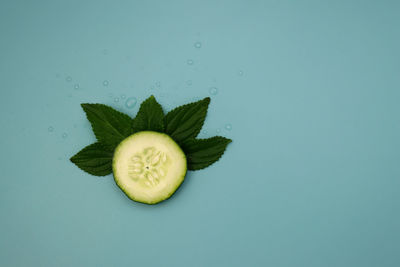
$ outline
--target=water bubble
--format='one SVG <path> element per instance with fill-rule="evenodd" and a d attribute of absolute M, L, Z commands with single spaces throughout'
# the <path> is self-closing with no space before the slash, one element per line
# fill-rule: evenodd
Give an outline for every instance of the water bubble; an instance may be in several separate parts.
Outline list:
<path fill-rule="evenodd" d="M 218 93 L 218 88 L 214 87 L 210 87 L 212 88 L 209 88 L 209 93 L 212 95 L 217 95 Z"/>
<path fill-rule="evenodd" d="M 80 88 L 79 84 L 75 84 L 74 87 L 74 89 L 78 90 Z"/>
<path fill-rule="evenodd" d="M 185 83 L 190 86 L 191 84 L 192 86 L 192 81 L 190 80 L 189 80 Z"/>
<path fill-rule="evenodd" d="M 108 86 L 109 85 L 109 81 L 108 80 L 104 80 L 103 82 L 103 86 Z"/>
<path fill-rule="evenodd" d="M 63 133 L 62 136 L 63 139 L 65 139 L 69 136 L 68 135 L 67 133 Z"/>
<path fill-rule="evenodd" d="M 123 93 L 121 96 L 121 99 L 125 99 L 126 97 L 125 93 L 124 95 Z"/>
<path fill-rule="evenodd" d="M 119 102 L 119 98 L 117 97 L 115 97 L 114 100 L 114 102 L 118 103 Z"/>
<path fill-rule="evenodd" d="M 67 76 L 66 79 L 67 82 L 71 82 L 72 81 L 72 77 L 71 76 Z"/>
<path fill-rule="evenodd" d="M 230 124 L 226 124 L 225 127 L 226 130 L 230 131 L 232 129 L 232 125 Z"/>
<path fill-rule="evenodd" d="M 244 72 L 241 70 L 239 70 L 238 73 L 239 76 L 243 76 Z"/>
<path fill-rule="evenodd" d="M 48 132 L 53 132 L 54 130 L 55 129 L 51 126 L 49 127 L 48 128 Z"/>
<path fill-rule="evenodd" d="M 194 63 L 195 62 L 191 59 L 188 59 L 187 62 L 188 65 L 193 65 Z"/>
<path fill-rule="evenodd" d="M 130 97 L 126 99 L 125 106 L 126 108 L 131 109 L 134 107 L 135 107 L 136 103 L 137 103 L 137 99 L 134 97 Z"/>
<path fill-rule="evenodd" d="M 201 42 L 197 42 L 194 44 L 195 48 L 199 49 L 200 47 L 201 49 L 202 43 Z"/>

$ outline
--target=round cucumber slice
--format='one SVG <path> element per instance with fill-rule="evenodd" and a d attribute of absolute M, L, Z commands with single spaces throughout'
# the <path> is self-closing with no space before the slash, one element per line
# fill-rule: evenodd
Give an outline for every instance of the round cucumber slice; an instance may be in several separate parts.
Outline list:
<path fill-rule="evenodd" d="M 143 131 L 134 134 L 123 140 L 117 147 L 114 153 L 113 162 L 113 170 L 115 182 L 131 200 L 148 204 L 155 204 L 167 199 L 174 193 L 183 181 L 187 170 L 186 156 L 179 146 L 168 135 L 151 131 Z"/>

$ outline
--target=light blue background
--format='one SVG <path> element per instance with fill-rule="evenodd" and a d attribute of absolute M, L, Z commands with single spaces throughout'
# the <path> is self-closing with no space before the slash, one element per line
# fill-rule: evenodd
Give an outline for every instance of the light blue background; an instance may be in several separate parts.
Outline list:
<path fill-rule="evenodd" d="M 0 121 L 1 125 L 0 138 L 0 266 L 231 266 L 378 267 L 400 266 L 400 19 L 399 1 L 55 1 L 2 1 L 0 5 Z M 201 136 L 224 135 L 234 140 L 221 161 L 206 170 L 189 173 L 185 182 L 173 198 L 157 206 L 148 206 L 130 201 L 115 184 L 111 176 L 101 178 L 88 175 L 69 162 L 69 157 L 95 140 L 79 104 L 83 102 L 96 102 L 109 104 L 134 116 L 139 106 L 127 109 L 121 96 L 136 97 L 139 103 L 153 93 L 166 109 L 208 96 L 210 87 L 218 87 L 218 93 L 213 95 L 208 117 Z M 195 48 L 195 42 L 201 42 L 201 48 Z M 226 123 L 232 125 L 231 131 L 225 128 Z"/>

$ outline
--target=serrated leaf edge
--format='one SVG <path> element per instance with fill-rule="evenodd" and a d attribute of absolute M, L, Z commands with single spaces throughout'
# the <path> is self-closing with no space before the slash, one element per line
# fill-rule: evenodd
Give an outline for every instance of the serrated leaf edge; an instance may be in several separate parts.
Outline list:
<path fill-rule="evenodd" d="M 165 128 L 166 122 L 165 120 L 169 113 L 173 112 L 181 108 L 183 108 L 192 104 L 197 103 L 203 101 L 207 101 L 207 108 L 206 115 L 207 117 L 208 112 L 208 108 L 211 101 L 211 99 L 210 97 L 206 97 L 200 100 L 196 101 L 195 101 L 182 105 L 178 106 L 167 112 L 164 117 L 164 132 L 166 128 L 166 126 Z M 200 133 L 204 125 L 206 117 L 205 116 L 205 118 L 200 125 L 198 132 L 196 134 L 193 138 L 196 138 Z M 176 142 L 178 141 L 173 140 Z"/>
<path fill-rule="evenodd" d="M 103 177 L 113 174 L 112 168 L 110 173 L 102 175 L 97 175 L 90 173 L 86 170 L 85 170 L 78 165 L 73 161 L 73 158 L 81 151 L 85 148 L 91 145 L 98 144 L 104 148 L 105 149 L 109 149 L 109 147 L 104 144 L 103 144 L 99 142 L 95 142 L 95 143 L 90 144 L 81 149 L 80 151 L 76 153 L 69 159 L 70 161 L 71 162 L 81 170 L 86 173 L 96 177 Z M 114 151 L 109 151 L 112 152 L 114 155 Z"/>
<path fill-rule="evenodd" d="M 132 131 L 132 133 L 140 132 L 141 131 L 136 131 L 134 130 L 134 126 L 135 120 L 140 112 L 141 109 L 143 104 L 147 101 L 151 99 L 153 99 L 156 103 L 161 109 L 163 114 L 163 118 L 161 121 L 161 126 L 160 124 L 162 131 L 160 132 L 164 133 L 165 131 L 165 121 L 164 121 L 166 114 L 164 114 L 164 111 L 162 106 L 157 100 L 154 95 L 151 95 L 151 96 L 147 98 L 141 103 L 138 111 L 134 118 L 132 119 L 130 127 Z M 142 131 L 144 131 L 143 129 Z"/>
<path fill-rule="evenodd" d="M 219 161 L 224 154 L 229 144 L 233 142 L 232 139 L 227 138 L 222 136 L 214 136 L 209 138 L 193 139 L 196 140 L 205 140 L 213 138 L 220 137 L 226 139 L 227 142 L 225 147 L 223 151 L 219 157 L 213 162 L 208 165 L 198 169 L 190 169 L 188 164 L 188 170 L 191 171 L 195 171 L 202 170 L 209 167 L 210 166 Z"/>
<path fill-rule="evenodd" d="M 100 134 L 95 130 L 90 120 L 89 120 L 87 112 L 85 110 L 84 106 L 87 105 L 94 105 L 103 106 L 113 110 L 118 113 L 128 118 L 132 121 L 133 119 L 126 114 L 120 111 L 119 111 L 108 105 L 99 103 L 82 103 L 80 104 L 85 114 L 87 120 L 89 121 L 92 131 L 94 134 L 98 142 L 102 142 L 101 141 L 99 138 Z M 106 146 L 109 147 L 108 145 L 104 144 L 101 145 Z M 129 125 L 131 129 L 132 131 L 132 129 L 131 125 Z M 115 145 L 114 149 L 118 145 Z M 132 122 L 131 123 L 132 125 Z"/>

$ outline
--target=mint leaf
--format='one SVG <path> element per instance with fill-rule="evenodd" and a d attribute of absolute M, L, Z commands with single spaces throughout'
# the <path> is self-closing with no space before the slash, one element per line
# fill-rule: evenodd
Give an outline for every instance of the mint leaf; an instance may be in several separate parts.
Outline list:
<path fill-rule="evenodd" d="M 127 115 L 120 112 L 108 106 L 101 104 L 88 104 L 86 103 L 81 105 L 85 112 L 92 126 L 93 131 L 98 141 L 113 148 L 114 148 L 124 139 L 132 133 L 131 126 L 132 119 Z"/>
<path fill-rule="evenodd" d="M 146 131 L 146 130 L 153 131 L 164 132 L 164 120 L 163 122 L 164 114 L 161 105 L 157 101 L 153 95 L 148 98 L 148 99 L 144 101 L 141 105 L 137 115 L 133 121 L 132 128 L 133 132 Z"/>
<path fill-rule="evenodd" d="M 74 164 L 84 171 L 90 174 L 97 176 L 104 176 L 112 173 L 112 169 L 113 151 L 100 143 L 94 143 L 84 148 L 70 159 Z"/>
<path fill-rule="evenodd" d="M 178 144 L 182 144 L 186 140 L 191 138 L 195 138 L 199 133 L 203 125 L 207 112 L 208 106 L 210 102 L 210 98 L 208 97 L 202 100 L 192 103 L 181 106 L 174 109 L 168 113 L 165 117 L 165 132 L 173 138 Z"/>
<path fill-rule="evenodd" d="M 220 136 L 216 136 L 211 138 L 205 139 L 191 139 L 187 140 L 182 144 L 182 148 L 186 155 L 189 170 L 199 170 L 207 167 L 219 160 L 219 159 L 223 154 L 227 146 L 232 140 Z"/>
<path fill-rule="evenodd" d="M 70 159 L 76 165 L 83 170 L 93 175 L 102 176 L 112 173 L 112 168 L 113 152 L 116 146 L 124 139 L 133 133 L 147 130 L 152 131 L 164 132 L 172 137 L 182 148 L 186 155 L 189 170 L 199 170 L 207 167 L 220 159 L 231 140 L 223 137 L 217 136 L 206 139 L 196 139 L 204 123 L 210 101 L 209 97 L 202 100 L 184 105 L 176 108 L 165 115 L 161 106 L 156 100 L 154 96 L 151 96 L 141 104 L 138 115 L 132 120 L 129 116 L 103 104 L 81 104 L 91 125 L 98 142 L 86 147 Z"/>

